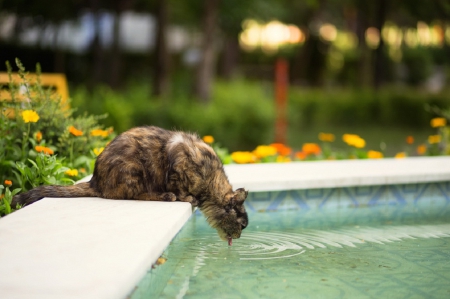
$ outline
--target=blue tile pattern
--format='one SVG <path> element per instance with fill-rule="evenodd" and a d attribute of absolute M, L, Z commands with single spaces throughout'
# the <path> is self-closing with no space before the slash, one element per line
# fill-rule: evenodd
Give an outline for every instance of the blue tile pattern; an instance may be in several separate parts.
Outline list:
<path fill-rule="evenodd" d="M 259 212 L 282 210 L 302 210 L 331 208 L 342 207 L 358 207 L 365 206 L 394 205 L 394 206 L 411 205 L 420 206 L 432 204 L 437 204 L 445 206 L 450 203 L 450 182 L 435 182 L 431 183 L 406 184 L 394 185 L 366 186 L 335 188 L 273 191 L 265 192 L 250 192 L 246 202 L 247 210 Z"/>

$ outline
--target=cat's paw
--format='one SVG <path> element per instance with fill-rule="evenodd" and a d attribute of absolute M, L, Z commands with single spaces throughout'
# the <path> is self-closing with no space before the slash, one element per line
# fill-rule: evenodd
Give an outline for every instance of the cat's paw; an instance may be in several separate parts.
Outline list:
<path fill-rule="evenodd" d="M 176 197 L 174 193 L 168 192 L 167 193 L 163 193 L 161 196 L 161 200 L 164 201 L 169 201 L 167 202 L 174 201 L 176 200 Z"/>
<path fill-rule="evenodd" d="M 184 201 L 187 202 L 192 203 L 190 204 L 194 207 L 197 207 L 198 206 L 198 202 L 197 199 L 192 196 L 187 196 Z"/>

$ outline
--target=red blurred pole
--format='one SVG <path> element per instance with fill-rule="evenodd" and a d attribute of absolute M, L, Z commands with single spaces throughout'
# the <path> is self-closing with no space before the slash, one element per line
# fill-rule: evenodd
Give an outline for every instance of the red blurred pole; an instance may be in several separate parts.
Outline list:
<path fill-rule="evenodd" d="M 275 132 L 275 142 L 280 143 L 286 144 L 287 138 L 287 91 L 289 82 L 288 67 L 288 61 L 282 58 L 278 58 L 275 64 L 275 109 L 276 113 Z"/>

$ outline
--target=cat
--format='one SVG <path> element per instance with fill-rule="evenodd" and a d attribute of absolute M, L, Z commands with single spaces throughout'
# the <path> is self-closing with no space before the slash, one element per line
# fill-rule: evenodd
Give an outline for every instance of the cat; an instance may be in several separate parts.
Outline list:
<path fill-rule="evenodd" d="M 249 192 L 241 187 L 234 192 L 224 171 L 222 163 L 213 149 L 196 135 L 179 131 L 171 131 L 153 126 L 146 126 L 133 128 L 117 136 L 104 150 L 98 157 L 95 164 L 93 175 L 89 182 L 81 183 L 71 186 L 39 186 L 27 192 L 13 196 L 12 207 L 29 205 L 45 197 L 100 197 L 110 199 L 128 199 L 150 201 L 173 201 L 177 200 L 190 203 L 202 211 L 210 225 L 217 230 L 219 237 L 224 240 L 231 246 L 232 240 L 240 237 L 242 230 L 248 226 L 248 216 L 243 204 Z"/>

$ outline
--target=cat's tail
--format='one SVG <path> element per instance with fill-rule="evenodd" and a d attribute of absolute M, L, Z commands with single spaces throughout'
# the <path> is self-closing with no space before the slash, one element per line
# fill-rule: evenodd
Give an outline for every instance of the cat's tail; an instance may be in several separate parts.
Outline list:
<path fill-rule="evenodd" d="M 61 197 L 65 198 L 74 197 L 100 197 L 100 194 L 94 189 L 90 187 L 90 182 L 68 186 L 50 185 L 39 186 L 27 192 L 22 193 L 14 196 L 11 205 L 15 209 L 17 205 L 24 206 L 31 204 L 45 197 Z"/>

